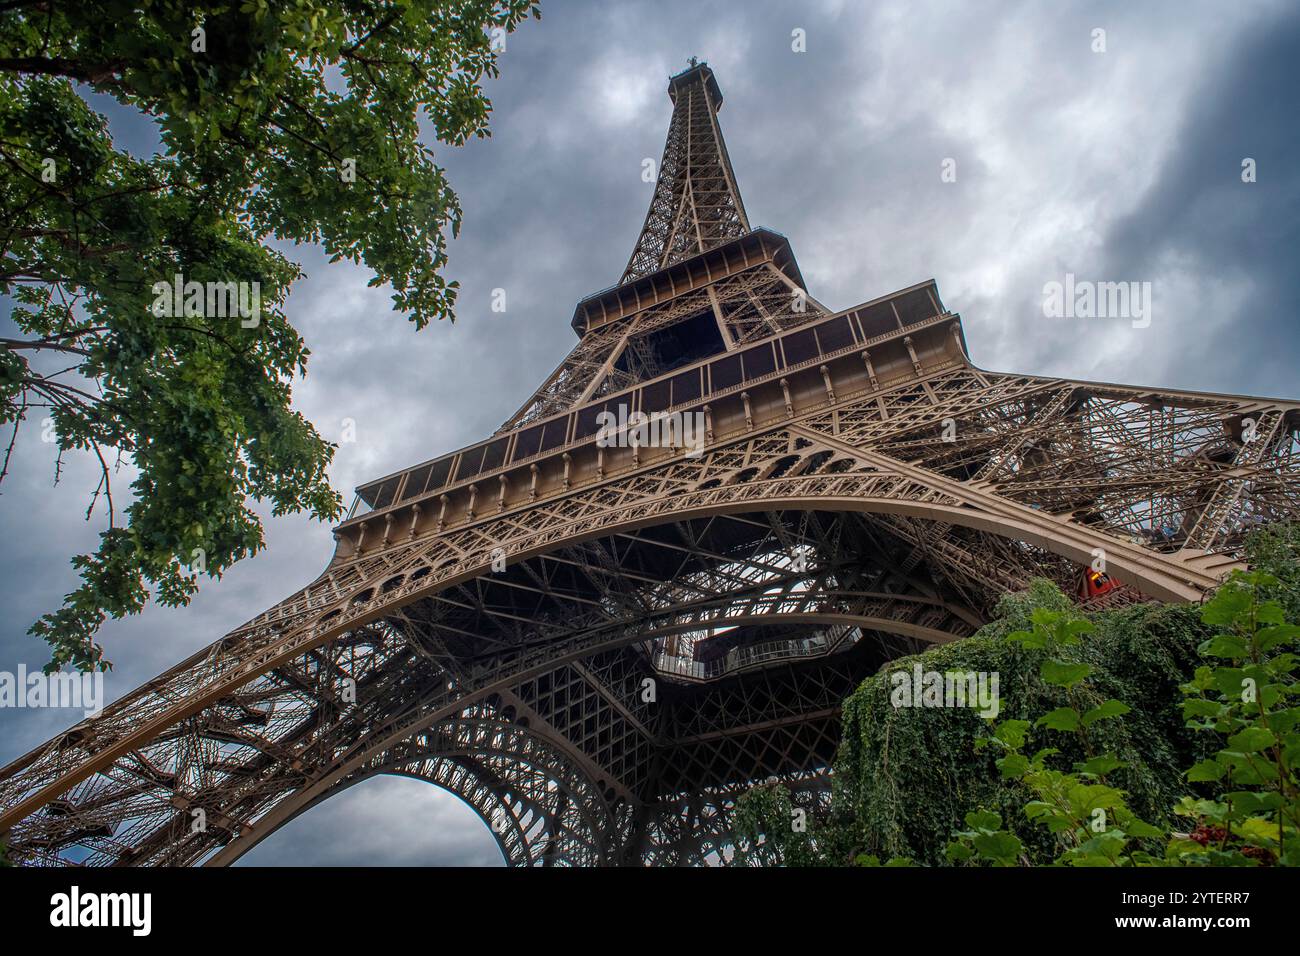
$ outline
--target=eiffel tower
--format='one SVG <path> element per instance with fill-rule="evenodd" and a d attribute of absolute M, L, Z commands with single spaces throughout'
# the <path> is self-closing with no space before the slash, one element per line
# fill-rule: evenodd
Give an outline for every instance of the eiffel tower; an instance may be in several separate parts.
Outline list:
<path fill-rule="evenodd" d="M 973 634 L 1002 594 L 1045 576 L 1088 603 L 1197 601 L 1241 560 L 1243 535 L 1254 526 L 1300 514 L 1296 402 L 1066 380 L 981 370 L 969 360 L 961 321 L 930 280 L 834 313 L 809 295 L 787 238 L 749 223 L 719 126 L 720 87 L 705 63 L 669 79 L 673 112 L 648 214 L 620 282 L 576 304 L 573 351 L 491 438 L 361 486 L 328 569 L 310 585 L 0 771 L 0 825 L 16 862 L 139 865 L 229 864 L 299 814 L 377 773 L 420 778 L 460 796 L 484 819 L 510 865 L 682 865 L 726 858 L 736 797 L 758 782 L 781 780 L 810 808 L 825 806 L 843 698 L 889 660 Z M 1102 559 L 1105 587 L 1089 588 L 1087 571 Z"/>

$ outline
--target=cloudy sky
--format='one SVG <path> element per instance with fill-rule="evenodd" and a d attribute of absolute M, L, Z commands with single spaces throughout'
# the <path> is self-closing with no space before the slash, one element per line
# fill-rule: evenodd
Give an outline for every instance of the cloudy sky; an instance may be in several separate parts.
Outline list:
<path fill-rule="evenodd" d="M 466 221 L 448 271 L 462 286 L 458 322 L 415 332 L 357 266 L 330 264 L 311 247 L 287 250 L 306 270 L 287 307 L 313 352 L 308 379 L 295 389 L 296 406 L 336 441 L 345 418 L 356 420 L 356 442 L 341 445 L 331 477 L 340 489 L 479 440 L 509 416 L 573 345 L 569 319 L 576 300 L 619 279 L 653 188 L 640 180 L 642 159 L 660 157 L 670 112 L 666 80 L 696 55 L 713 66 L 726 100 L 719 117 L 751 222 L 788 235 L 813 296 L 839 310 L 933 276 L 949 309 L 961 313 L 973 359 L 982 368 L 1205 390 L 1292 397 L 1300 393 L 1296 303 L 1300 296 L 1300 130 L 1295 91 L 1300 88 L 1300 8 L 1287 2 L 1001 3 L 838 0 L 811 3 L 689 0 L 590 3 L 545 0 L 542 18 L 510 36 L 500 79 L 490 83 L 494 137 L 439 154 L 464 205 Z M 487 829 L 456 799 L 417 781 L 384 778 L 361 784 L 282 829 L 244 859 L 244 864 L 501 864 Z M 81 520 L 95 476 L 89 462 L 73 462 L 53 489 L 50 449 L 28 428 L 1 496 L 0 671 L 44 664 L 46 647 L 24 631 L 75 584 L 68 556 L 93 549 L 99 525 Z M 315 578 L 333 549 L 329 528 L 290 518 L 266 521 L 267 551 L 209 584 L 186 610 L 155 609 L 105 626 L 101 638 L 117 668 L 106 678 L 109 699 L 125 692 Z M 1042 287 L 1069 272 L 1081 279 L 1152 282 L 1152 322 L 1045 319 Z M 68 710 L 0 710 L 0 762 L 12 759 L 78 719 Z M 489 309 L 495 288 L 507 290 L 507 312 Z M 1255 159 L 1258 182 L 1242 183 L 1244 158 Z M 115 119 L 124 140 L 149 135 Z M 795 29 L 806 31 L 806 52 L 791 51 Z M 941 181 L 944 160 L 955 160 L 956 182 Z M 1105 30 L 1105 52 L 1093 52 L 1096 29 Z"/>

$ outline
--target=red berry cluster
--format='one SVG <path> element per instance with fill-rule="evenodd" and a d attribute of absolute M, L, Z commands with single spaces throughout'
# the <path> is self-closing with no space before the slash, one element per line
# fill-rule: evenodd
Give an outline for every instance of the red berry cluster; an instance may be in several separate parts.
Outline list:
<path fill-rule="evenodd" d="M 1224 828 L 1211 825 L 1202 824 L 1189 834 L 1189 839 L 1207 847 L 1210 843 L 1223 844 L 1228 837 L 1228 832 Z M 1272 851 L 1264 847 L 1245 845 L 1234 845 L 1231 847 L 1248 858 L 1256 860 L 1263 866 L 1271 866 L 1276 861 Z"/>

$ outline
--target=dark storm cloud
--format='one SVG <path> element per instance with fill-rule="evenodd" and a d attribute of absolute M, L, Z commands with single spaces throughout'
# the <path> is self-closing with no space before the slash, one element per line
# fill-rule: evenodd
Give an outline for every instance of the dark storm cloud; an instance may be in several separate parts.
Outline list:
<path fill-rule="evenodd" d="M 1111 272 L 1151 276 L 1174 262 L 1179 271 L 1205 277 L 1212 282 L 1230 281 L 1240 291 L 1224 303 L 1216 335 L 1198 334 L 1205 320 L 1193 312 L 1176 317 L 1183 337 L 1179 344 L 1180 380 L 1186 387 L 1288 397 L 1300 392 L 1300 315 L 1300 125 L 1297 121 L 1297 66 L 1300 62 L 1300 8 L 1275 21 L 1253 27 L 1222 70 L 1206 76 L 1152 188 L 1133 212 L 1114 225 L 1104 241 Z M 1257 182 L 1242 182 L 1242 163 L 1247 157 L 1257 163 Z"/>
<path fill-rule="evenodd" d="M 576 341 L 568 323 L 577 300 L 618 280 L 643 220 L 652 186 L 640 180 L 643 158 L 659 159 L 670 112 L 666 79 L 697 55 L 714 67 L 726 100 L 720 118 L 750 220 L 789 236 L 812 295 L 838 310 L 933 276 L 949 308 L 961 312 L 975 362 L 987 368 L 1227 391 L 1294 394 L 1297 227 L 1300 211 L 1293 90 L 1300 86 L 1296 14 L 1283 3 L 1005 3 L 647 2 L 546 2 L 543 19 L 510 36 L 500 79 L 491 83 L 493 137 L 456 149 L 437 149 L 466 212 L 448 273 L 462 285 L 457 320 L 416 333 L 360 269 L 303 248 L 284 249 L 308 274 L 293 290 L 287 311 L 312 348 L 309 379 L 295 386 L 295 404 L 332 440 L 353 420 L 357 441 L 341 445 L 331 477 L 343 489 L 478 440 L 501 425 Z M 248 862 L 497 863 L 489 834 L 460 801 L 414 781 L 373 781 L 311 811 L 255 849 Z M 50 490 L 52 458 L 36 427 L 25 432 L 0 504 L 8 547 L 0 552 L 0 581 L 6 613 L 0 636 L 0 669 L 43 664 L 45 647 L 22 632 L 76 582 L 66 557 L 93 548 L 96 526 L 80 520 L 94 478 L 89 462 L 70 461 L 59 489 Z M 117 667 L 107 684 L 115 697 L 215 639 L 315 577 L 332 551 L 330 531 L 301 518 L 267 520 L 267 551 L 205 587 L 192 606 L 108 623 L 102 637 Z M 1139 330 L 1122 321 L 1086 326 L 1042 316 L 1042 287 L 1067 271 L 1095 280 L 1151 280 L 1157 297 L 1152 325 Z M 0 759 L 10 759 L 77 719 L 64 711 L 0 711 Z M 133 150 L 152 149 L 153 127 L 114 114 L 113 133 Z M 1258 159 L 1259 183 L 1240 183 L 1241 157 Z M 940 182 L 940 163 L 956 160 L 957 182 Z M 1106 29 L 1107 52 L 1093 53 L 1090 34 Z M 795 28 L 806 31 L 807 53 L 790 51 Z M 495 289 L 506 291 L 507 312 L 490 311 Z"/>

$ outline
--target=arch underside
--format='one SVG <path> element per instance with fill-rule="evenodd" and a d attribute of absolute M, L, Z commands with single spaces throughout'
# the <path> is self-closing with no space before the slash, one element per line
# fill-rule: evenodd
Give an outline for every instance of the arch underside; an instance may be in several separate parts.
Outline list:
<path fill-rule="evenodd" d="M 1177 405 L 1077 386 L 959 369 L 900 393 L 720 440 L 698 459 L 675 457 L 502 515 L 472 515 L 435 536 L 360 555 L 116 705 L 6 769 L 0 806 L 18 809 L 7 836 L 14 858 L 29 863 L 157 864 L 228 863 L 304 810 L 374 773 L 403 773 L 444 786 L 466 799 L 493 829 L 510 864 L 701 863 L 726 855 L 730 809 L 745 788 L 774 777 L 820 793 L 839 738 L 839 706 L 856 685 L 891 659 L 974 633 L 1002 595 L 1044 575 L 1072 592 L 1094 547 L 1104 547 L 1126 600 L 1169 599 L 1200 593 L 1238 556 L 1241 535 L 1253 523 L 1295 515 L 1296 507 L 1294 428 L 1285 411 L 1258 411 L 1263 446 L 1236 441 L 1228 424 L 1245 399 Z M 983 402 L 968 396 L 972 373 L 984 377 Z M 940 438 L 944 419 L 956 420 L 958 442 Z M 507 555 L 504 571 L 490 566 L 497 547 Z"/>
<path fill-rule="evenodd" d="M 376 755 L 317 799 L 297 810 L 296 816 L 355 784 L 381 774 L 402 776 L 436 785 L 466 802 L 492 833 L 508 866 L 562 865 L 589 866 L 607 864 L 610 838 L 627 829 L 628 811 L 622 803 L 613 803 L 555 747 L 538 735 L 503 718 L 500 709 L 484 702 L 470 706 L 455 718 L 441 722 Z"/>

